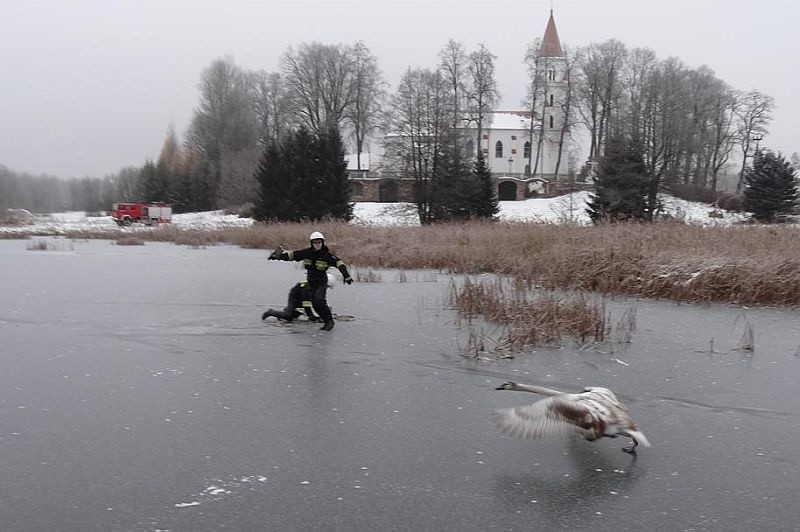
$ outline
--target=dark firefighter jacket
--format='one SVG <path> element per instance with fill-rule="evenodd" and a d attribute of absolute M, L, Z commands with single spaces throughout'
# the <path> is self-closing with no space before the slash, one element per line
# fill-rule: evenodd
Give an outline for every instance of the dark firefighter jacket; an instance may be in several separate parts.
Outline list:
<path fill-rule="evenodd" d="M 340 271 L 345 281 L 351 278 L 346 266 L 343 261 L 329 250 L 324 243 L 319 251 L 314 250 L 312 245 L 303 249 L 283 252 L 280 256 L 281 260 L 294 261 L 302 261 L 307 273 L 307 279 L 313 285 L 327 283 L 327 268 L 334 267 Z"/>

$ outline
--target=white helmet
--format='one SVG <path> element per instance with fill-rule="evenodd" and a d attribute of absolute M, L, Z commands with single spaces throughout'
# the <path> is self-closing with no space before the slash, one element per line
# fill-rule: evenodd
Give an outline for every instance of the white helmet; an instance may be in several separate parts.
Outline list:
<path fill-rule="evenodd" d="M 328 272 L 327 275 L 327 280 L 328 288 L 333 289 L 335 285 L 336 278 L 335 277 L 332 273 Z"/>
<path fill-rule="evenodd" d="M 312 240 L 320 239 L 324 241 L 325 239 L 324 235 L 320 232 L 316 231 L 312 232 L 309 238 L 309 241 L 314 241 Z"/>

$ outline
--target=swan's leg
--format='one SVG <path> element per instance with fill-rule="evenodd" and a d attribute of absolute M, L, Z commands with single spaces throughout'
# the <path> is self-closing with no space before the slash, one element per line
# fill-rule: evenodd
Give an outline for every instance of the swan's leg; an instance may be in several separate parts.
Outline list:
<path fill-rule="evenodd" d="M 631 454 L 635 456 L 636 454 L 636 447 L 638 446 L 638 442 L 628 433 L 623 431 L 619 431 L 618 435 L 622 435 L 631 438 L 631 445 L 628 447 L 624 447 L 622 450 L 627 453 Z"/>

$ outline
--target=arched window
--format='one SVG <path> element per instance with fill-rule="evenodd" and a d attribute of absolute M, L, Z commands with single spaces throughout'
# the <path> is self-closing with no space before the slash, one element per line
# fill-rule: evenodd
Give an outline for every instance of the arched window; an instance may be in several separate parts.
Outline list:
<path fill-rule="evenodd" d="M 551 94 L 549 96 L 549 105 L 552 106 L 554 105 L 554 96 L 555 95 Z"/>
<path fill-rule="evenodd" d="M 554 128 L 554 119 L 553 115 L 550 115 L 549 118 L 549 125 L 551 129 Z"/>
<path fill-rule="evenodd" d="M 524 145 L 524 153 L 523 157 L 526 159 L 530 159 L 531 157 L 531 145 L 530 141 L 526 141 Z"/>
<path fill-rule="evenodd" d="M 465 151 L 466 155 L 469 157 L 474 157 L 475 155 L 475 150 L 474 143 L 472 139 L 469 139 L 466 144 Z"/>
<path fill-rule="evenodd" d="M 502 158 L 503 156 L 503 145 L 501 141 L 497 141 L 496 145 L 495 146 L 495 157 L 498 158 Z"/>

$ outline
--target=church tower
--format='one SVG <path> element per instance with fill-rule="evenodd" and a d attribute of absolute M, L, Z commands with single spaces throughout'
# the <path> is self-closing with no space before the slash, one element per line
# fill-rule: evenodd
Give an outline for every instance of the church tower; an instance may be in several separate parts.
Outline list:
<path fill-rule="evenodd" d="M 568 101 L 568 88 L 566 68 L 566 58 L 560 42 L 552 10 L 539 49 L 537 75 L 538 83 L 537 98 L 538 102 L 535 113 L 539 126 L 532 148 L 531 159 L 531 175 L 556 180 L 567 174 L 570 139 L 569 125 L 567 121 Z"/>

